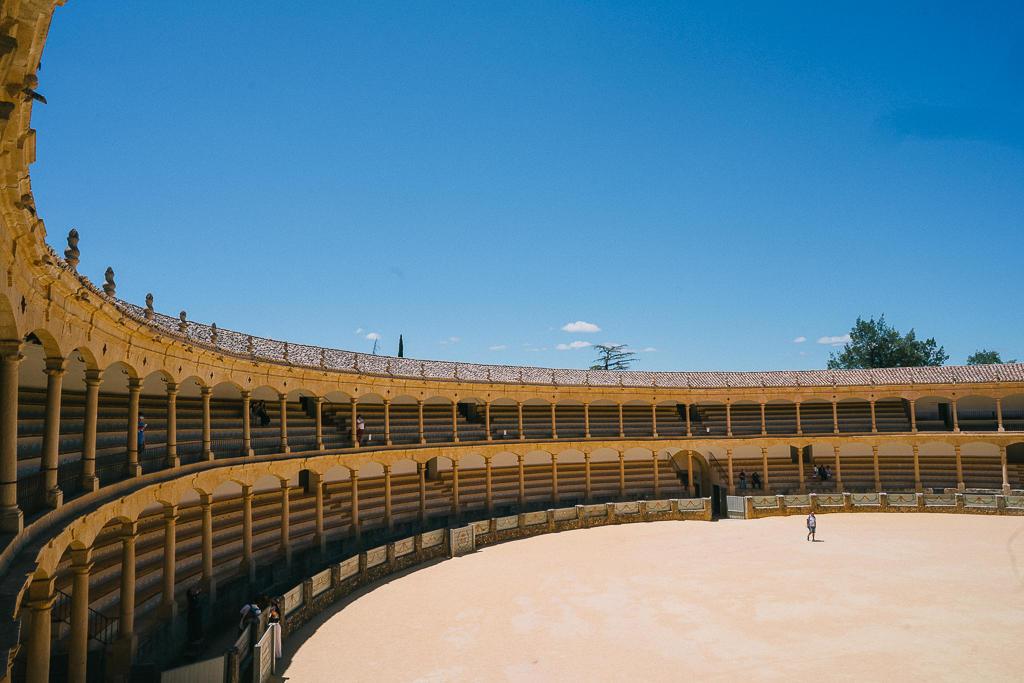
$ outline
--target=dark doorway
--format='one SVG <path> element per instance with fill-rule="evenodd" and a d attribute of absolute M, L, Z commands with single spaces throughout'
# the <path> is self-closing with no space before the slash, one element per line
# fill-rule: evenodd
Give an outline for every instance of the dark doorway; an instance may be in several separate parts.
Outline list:
<path fill-rule="evenodd" d="M 712 508 L 712 513 L 713 517 L 720 517 L 722 513 L 722 488 L 718 485 L 712 485 L 712 494 L 711 498 Z"/>

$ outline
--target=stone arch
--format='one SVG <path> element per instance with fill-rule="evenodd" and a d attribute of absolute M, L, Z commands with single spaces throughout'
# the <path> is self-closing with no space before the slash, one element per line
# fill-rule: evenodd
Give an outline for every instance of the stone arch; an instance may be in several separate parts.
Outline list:
<path fill-rule="evenodd" d="M 491 460 L 492 468 L 507 467 L 518 467 L 518 456 L 515 454 L 507 451 L 503 451 L 494 455 Z"/>
<path fill-rule="evenodd" d="M 0 340 L 19 340 L 23 338 L 19 332 L 16 318 L 9 299 L 5 294 L 0 293 Z"/>
<path fill-rule="evenodd" d="M 591 463 L 606 462 L 617 462 L 619 458 L 619 451 L 606 447 L 598 448 L 591 452 Z"/>
<path fill-rule="evenodd" d="M 47 358 L 58 358 L 63 359 L 66 357 L 57 340 L 46 328 L 38 328 L 26 334 L 25 339 L 26 342 L 38 341 L 45 351 Z"/>
<path fill-rule="evenodd" d="M 710 496 L 712 489 L 712 476 L 710 464 L 706 456 L 699 451 L 686 449 L 681 449 L 671 456 L 670 462 L 677 471 L 687 476 L 689 469 L 687 456 L 691 456 L 694 464 L 693 471 L 693 483 L 696 493 L 702 497 Z"/>
<path fill-rule="evenodd" d="M 460 470 L 465 470 L 484 469 L 486 465 L 484 456 L 478 453 L 468 453 L 458 460 L 459 464 Z"/>
<path fill-rule="evenodd" d="M 584 452 L 578 449 L 570 448 L 557 453 L 557 460 L 559 464 L 568 464 L 585 463 L 585 456 Z"/>
<path fill-rule="evenodd" d="M 550 465 L 552 461 L 552 455 L 550 452 L 542 450 L 533 450 L 524 455 L 524 466 Z"/>

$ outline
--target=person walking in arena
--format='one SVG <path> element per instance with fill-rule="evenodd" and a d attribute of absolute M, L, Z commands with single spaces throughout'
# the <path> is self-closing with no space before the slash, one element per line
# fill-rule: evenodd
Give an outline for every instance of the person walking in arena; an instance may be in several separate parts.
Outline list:
<path fill-rule="evenodd" d="M 815 541 L 816 522 L 816 518 L 813 511 L 811 511 L 808 517 L 806 522 L 808 531 L 807 538 L 808 541 Z"/>

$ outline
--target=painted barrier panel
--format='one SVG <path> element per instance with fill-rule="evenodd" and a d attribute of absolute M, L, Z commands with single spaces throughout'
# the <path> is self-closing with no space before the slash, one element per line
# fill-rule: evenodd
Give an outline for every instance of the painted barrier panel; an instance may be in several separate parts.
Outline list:
<path fill-rule="evenodd" d="M 879 493 L 853 493 L 851 495 L 852 503 L 855 505 L 880 505 Z"/>
<path fill-rule="evenodd" d="M 252 683 L 266 683 L 274 672 L 276 663 L 274 638 L 276 630 L 275 628 L 268 628 L 254 649 Z"/>
<path fill-rule="evenodd" d="M 355 575 L 359 570 L 359 559 L 357 555 L 345 561 L 340 564 L 340 578 L 343 580 Z"/>
<path fill-rule="evenodd" d="M 978 494 L 964 494 L 963 496 L 965 506 L 972 507 L 996 507 L 996 495 Z"/>
<path fill-rule="evenodd" d="M 439 529 L 422 534 L 422 546 L 424 549 L 438 546 L 443 544 L 444 541 L 445 529 Z"/>
<path fill-rule="evenodd" d="M 496 518 L 496 528 L 498 531 L 518 528 L 519 521 L 517 515 L 513 515 Z"/>
<path fill-rule="evenodd" d="M 317 596 L 330 589 L 331 587 L 331 570 L 328 569 L 313 576 L 311 580 L 312 586 L 312 596 Z"/>
<path fill-rule="evenodd" d="M 248 651 L 250 647 L 250 643 L 252 636 L 252 624 L 250 623 L 235 642 L 234 647 L 239 653 L 240 659 L 244 659 L 248 655 Z"/>
<path fill-rule="evenodd" d="M 490 533 L 491 520 L 484 520 L 483 521 L 475 522 L 473 525 L 475 529 L 475 534 L 480 535 Z"/>
<path fill-rule="evenodd" d="M 602 504 L 596 505 L 584 505 L 584 516 L 588 517 L 607 516 L 607 506 Z"/>
<path fill-rule="evenodd" d="M 1024 508 L 1024 496 L 1009 495 L 1011 496 L 1005 496 L 1005 506 L 1008 508 Z"/>
<path fill-rule="evenodd" d="M 367 561 L 366 566 L 369 568 L 377 566 L 387 561 L 387 546 L 381 546 L 368 551 L 367 552 Z"/>
<path fill-rule="evenodd" d="M 164 671 L 160 676 L 161 683 L 223 683 L 225 676 L 225 661 L 223 655 L 215 658 Z"/>
<path fill-rule="evenodd" d="M 614 503 L 616 515 L 620 515 L 635 514 L 639 513 L 639 502 L 624 502 L 620 503 Z"/>
<path fill-rule="evenodd" d="M 925 506 L 955 506 L 956 502 L 954 494 L 924 494 Z"/>
<path fill-rule="evenodd" d="M 916 494 L 902 493 L 889 493 L 887 496 L 887 501 L 889 505 L 896 506 L 901 506 L 908 507 L 917 505 Z"/>
<path fill-rule="evenodd" d="M 785 504 L 788 506 L 798 507 L 809 506 L 810 502 L 810 498 L 808 494 L 800 494 L 796 495 L 788 495 L 784 496 Z"/>
<path fill-rule="evenodd" d="M 756 495 L 751 497 L 754 508 L 778 508 L 778 500 L 776 496 L 760 496 Z"/>
<path fill-rule="evenodd" d="M 296 609 L 302 606 L 303 602 L 303 588 L 302 584 L 300 584 L 283 595 L 283 600 L 284 604 L 283 605 L 285 615 L 289 614 Z"/>
<path fill-rule="evenodd" d="M 395 557 L 401 557 L 413 553 L 415 549 L 415 543 L 414 538 L 408 538 L 395 542 Z"/>
<path fill-rule="evenodd" d="M 646 504 L 647 513 L 664 512 L 671 512 L 671 502 L 667 500 L 658 500 L 656 501 L 648 501 Z"/>
<path fill-rule="evenodd" d="M 456 557 L 471 553 L 475 551 L 475 528 L 472 524 L 464 527 L 449 530 L 449 557 Z"/>
<path fill-rule="evenodd" d="M 547 523 L 547 512 L 529 512 L 524 514 L 525 521 L 525 525 L 528 526 L 543 524 Z"/>
<path fill-rule="evenodd" d="M 678 502 L 679 511 L 685 511 L 704 510 L 704 499 L 700 498 L 694 498 L 692 499 L 680 499 Z"/>
<path fill-rule="evenodd" d="M 844 505 L 844 495 L 837 493 L 831 493 L 827 494 L 817 494 L 817 504 L 827 506 L 840 506 Z"/>
<path fill-rule="evenodd" d="M 577 516 L 576 509 L 574 508 L 554 509 L 554 519 L 556 522 L 561 521 L 571 521 L 576 520 Z"/>

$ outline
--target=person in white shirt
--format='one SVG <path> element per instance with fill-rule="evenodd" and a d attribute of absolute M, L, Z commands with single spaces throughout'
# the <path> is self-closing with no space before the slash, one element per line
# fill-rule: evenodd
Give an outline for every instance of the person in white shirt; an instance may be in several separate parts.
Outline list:
<path fill-rule="evenodd" d="M 361 415 L 357 415 L 356 422 L 356 435 L 357 445 L 361 447 L 364 431 L 365 425 L 363 417 Z"/>
<path fill-rule="evenodd" d="M 807 538 L 808 541 L 813 541 L 816 539 L 814 538 L 816 527 L 816 518 L 814 512 L 812 511 L 807 518 L 807 527 L 808 531 Z"/>

